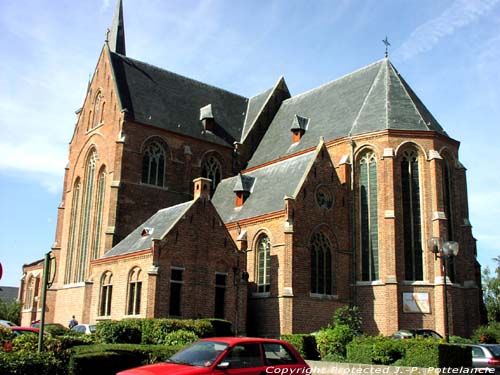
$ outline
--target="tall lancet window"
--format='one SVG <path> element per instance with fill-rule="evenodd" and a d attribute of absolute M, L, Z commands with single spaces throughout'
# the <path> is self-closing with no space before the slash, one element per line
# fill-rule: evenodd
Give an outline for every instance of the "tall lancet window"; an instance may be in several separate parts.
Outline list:
<path fill-rule="evenodd" d="M 264 234 L 259 237 L 257 244 L 257 277 L 258 293 L 266 293 L 270 291 L 270 282 L 271 260 L 270 250 L 271 246 L 269 237 Z"/>
<path fill-rule="evenodd" d="M 311 257 L 311 293 L 323 295 L 333 295 L 335 292 L 335 281 L 333 276 L 332 257 L 332 249 L 331 242 L 325 234 L 321 232 L 317 232 L 312 236 L 310 245 Z"/>
<path fill-rule="evenodd" d="M 359 164 L 359 197 L 360 219 L 360 233 L 362 280 L 367 281 L 377 280 L 379 276 L 378 245 L 378 207 L 377 200 L 378 196 L 377 173 L 377 164 L 375 156 L 372 152 L 367 152 L 361 158 Z"/>
<path fill-rule="evenodd" d="M 406 150 L 403 154 L 401 162 L 402 204 L 403 212 L 404 255 L 405 259 L 405 280 L 423 280 L 423 252 L 422 241 L 420 184 L 418 154 L 415 150 Z"/>
<path fill-rule="evenodd" d="M 152 142 L 144 149 L 143 159 L 142 182 L 151 185 L 160 186 L 164 186 L 165 160 L 165 151 L 163 147 L 157 142 Z"/>
<path fill-rule="evenodd" d="M 78 177 L 74 185 L 72 194 L 73 196 L 71 210 L 70 226 L 69 233 L 68 250 L 67 255 L 64 282 L 67 284 L 73 282 L 74 267 L 75 259 L 75 250 L 77 238 L 77 219 L 79 215 L 79 207 L 80 197 L 81 183 Z"/>
<path fill-rule="evenodd" d="M 447 219 L 446 224 L 447 236 L 447 240 L 451 241 L 455 240 L 453 220 L 453 192 L 452 175 L 450 165 L 450 159 L 445 157 L 443 161 L 442 176 L 443 202 L 444 207 L 444 211 Z M 455 282 L 455 267 L 454 263 L 455 259 L 452 257 L 447 261 L 448 267 L 447 274 L 452 282 Z"/>
<path fill-rule="evenodd" d="M 94 128 L 98 126 L 101 122 L 102 118 L 102 110 L 103 105 L 102 101 L 103 97 L 101 90 L 100 92 L 99 90 L 95 97 L 92 115 L 93 116 L 92 123 L 92 128 Z"/>
<path fill-rule="evenodd" d="M 204 160 L 202 164 L 202 176 L 206 178 L 211 179 L 212 182 L 211 187 L 211 194 L 213 194 L 217 186 L 221 180 L 222 174 L 222 170 L 219 160 L 214 156 L 210 156 Z"/>
<path fill-rule="evenodd" d="M 105 194 L 105 190 L 106 172 L 104 166 L 99 173 L 97 184 L 95 211 L 93 229 L 92 259 L 95 259 L 99 257 L 99 251 L 101 244 L 101 239 L 103 228 L 102 229 L 103 211 Z"/>
<path fill-rule="evenodd" d="M 80 224 L 80 238 L 79 247 L 78 266 L 76 282 L 84 281 L 87 272 L 90 244 L 90 234 L 92 213 L 95 182 L 95 172 L 98 156 L 96 151 L 92 150 L 87 160 L 84 182 L 84 186 Z"/>

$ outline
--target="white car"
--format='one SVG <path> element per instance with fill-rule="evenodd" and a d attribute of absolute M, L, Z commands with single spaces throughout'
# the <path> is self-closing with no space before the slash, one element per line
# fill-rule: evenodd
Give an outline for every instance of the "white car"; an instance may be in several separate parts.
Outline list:
<path fill-rule="evenodd" d="M 71 328 L 71 332 L 72 331 L 83 334 L 92 334 L 96 332 L 96 325 L 94 324 L 80 324 Z"/>
<path fill-rule="evenodd" d="M 13 327 L 17 327 L 18 325 L 10 321 L 6 320 L 0 320 L 0 326 L 9 327 L 7 328 Z"/>

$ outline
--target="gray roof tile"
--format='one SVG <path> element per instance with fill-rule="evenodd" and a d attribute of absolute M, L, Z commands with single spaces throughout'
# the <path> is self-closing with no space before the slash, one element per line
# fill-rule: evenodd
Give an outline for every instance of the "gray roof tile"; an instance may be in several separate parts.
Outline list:
<path fill-rule="evenodd" d="M 177 222 L 189 209 L 193 205 L 194 201 L 190 201 L 160 210 L 137 228 L 100 258 L 102 259 L 132 253 L 143 250 L 150 249 L 152 246 L 152 239 L 163 239 Z M 149 233 L 149 235 L 142 235 L 145 228 Z"/>

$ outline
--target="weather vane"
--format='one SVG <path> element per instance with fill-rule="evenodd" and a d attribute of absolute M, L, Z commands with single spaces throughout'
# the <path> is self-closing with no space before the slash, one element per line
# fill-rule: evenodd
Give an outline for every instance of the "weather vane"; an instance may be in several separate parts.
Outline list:
<path fill-rule="evenodd" d="M 384 40 L 381 41 L 384 43 L 385 47 L 385 56 L 387 59 L 388 55 L 388 47 L 391 45 L 388 40 L 387 35 Z"/>

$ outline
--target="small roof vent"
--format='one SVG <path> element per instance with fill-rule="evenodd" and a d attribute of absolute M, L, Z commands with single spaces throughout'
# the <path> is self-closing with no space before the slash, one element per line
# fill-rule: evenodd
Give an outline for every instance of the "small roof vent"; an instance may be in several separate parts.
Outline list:
<path fill-rule="evenodd" d="M 141 236 L 144 237 L 150 236 L 153 232 L 154 230 L 154 228 L 144 227 L 141 233 Z"/>
<path fill-rule="evenodd" d="M 234 192 L 244 191 L 242 192 L 251 192 L 255 179 L 255 178 L 250 176 L 239 174 L 236 179 L 236 183 L 233 189 Z"/>
<path fill-rule="evenodd" d="M 207 119 L 212 119 L 214 118 L 212 110 L 212 106 L 213 105 L 209 104 L 201 108 L 200 109 L 200 119 L 201 121 Z"/>
<path fill-rule="evenodd" d="M 298 143 L 306 131 L 309 125 L 310 119 L 305 117 L 300 116 L 295 114 L 294 117 L 291 128 L 290 129 L 292 132 L 292 143 Z"/>

